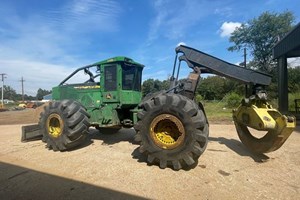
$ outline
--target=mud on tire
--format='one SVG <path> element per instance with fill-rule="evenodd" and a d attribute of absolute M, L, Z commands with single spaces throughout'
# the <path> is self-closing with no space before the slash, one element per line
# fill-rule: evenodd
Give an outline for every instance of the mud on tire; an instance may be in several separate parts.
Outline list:
<path fill-rule="evenodd" d="M 89 120 L 88 122 L 89 115 L 83 107 L 78 102 L 71 100 L 64 100 L 62 101 L 55 101 L 50 103 L 49 105 L 45 106 L 44 110 L 41 114 L 39 124 L 41 130 L 43 135 L 43 141 L 47 143 L 47 148 L 57 151 L 57 150 L 62 151 L 74 148 L 84 142 L 89 130 Z"/>
<path fill-rule="evenodd" d="M 158 164 L 162 168 L 170 167 L 176 170 L 193 166 L 204 151 L 208 142 L 208 123 L 203 111 L 191 100 L 181 95 L 175 94 L 162 94 L 142 102 L 140 105 L 142 111 L 138 113 L 138 122 L 134 127 L 137 133 L 137 136 L 141 141 L 139 149 L 141 153 L 145 154 L 147 157 L 147 162 L 150 164 Z"/>

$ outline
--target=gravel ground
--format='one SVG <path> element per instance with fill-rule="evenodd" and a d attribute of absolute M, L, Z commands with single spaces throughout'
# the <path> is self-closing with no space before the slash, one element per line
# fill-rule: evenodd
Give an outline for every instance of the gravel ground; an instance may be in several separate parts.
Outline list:
<path fill-rule="evenodd" d="M 199 160 L 194 169 L 175 171 L 168 169 L 161 170 L 158 166 L 148 166 L 145 162 L 145 157 L 138 152 L 138 145 L 133 144 L 134 129 L 123 129 L 113 134 L 103 134 L 91 128 L 90 139 L 82 146 L 76 150 L 65 152 L 55 152 L 45 149 L 45 144 L 41 141 L 34 141 L 26 143 L 20 143 L 22 124 L 13 125 L 0 125 L 0 199 L 252 199 L 300 199 L 300 130 L 295 131 L 281 148 L 274 152 L 263 155 L 253 155 L 240 143 L 233 124 L 224 125 L 216 124 L 210 125 L 210 141 L 206 150 Z M 17 118 L 14 113 L 5 117 L 0 113 L 1 124 L 3 124 L 7 117 Z"/>

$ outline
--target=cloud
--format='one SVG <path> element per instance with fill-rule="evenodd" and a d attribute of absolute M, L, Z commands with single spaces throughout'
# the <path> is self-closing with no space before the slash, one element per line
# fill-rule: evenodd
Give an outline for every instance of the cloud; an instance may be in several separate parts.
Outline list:
<path fill-rule="evenodd" d="M 91 60 L 88 58 L 96 56 L 89 55 L 88 50 L 91 46 L 92 41 L 94 37 L 90 37 L 91 34 L 97 33 L 98 38 L 105 33 L 117 31 L 119 27 L 119 18 L 122 12 L 122 9 L 118 2 L 109 0 L 76 0 L 68 1 L 64 4 L 59 4 L 51 8 L 46 8 L 41 6 L 41 10 L 34 12 L 19 12 L 17 7 L 12 8 L 8 6 L 0 8 L 0 15 L 1 19 L 0 24 L 0 73 L 7 73 L 8 77 L 5 82 L 18 91 L 20 84 L 18 80 L 22 77 L 26 80 L 25 85 L 27 85 L 25 92 L 29 95 L 36 95 L 36 91 L 40 88 L 49 90 L 56 85 L 72 72 L 73 67 L 79 67 L 83 65 L 90 64 Z"/>
<path fill-rule="evenodd" d="M 159 37 L 159 30 L 164 23 L 166 21 L 169 14 L 169 11 L 166 9 L 164 9 L 165 5 L 164 6 L 163 1 L 157 0 L 158 1 L 154 1 L 154 10 L 156 11 L 156 15 L 154 19 L 152 21 L 150 25 L 149 30 L 147 41 L 147 44 L 149 44 L 153 42 L 153 41 Z"/>
<path fill-rule="evenodd" d="M 58 16 L 58 20 L 62 22 L 64 26 L 71 30 L 83 30 L 83 32 L 86 27 L 89 30 L 95 29 L 94 30 L 108 31 L 111 32 L 118 30 L 118 17 L 122 11 L 121 7 L 117 2 L 109 0 L 75 0 L 68 4 L 67 4 L 58 10 L 59 16 L 56 12 L 53 17 Z"/>
<path fill-rule="evenodd" d="M 163 80 L 167 80 L 171 75 L 171 71 L 164 70 L 160 70 L 152 73 L 143 74 L 142 78 L 143 80 L 141 81 L 144 81 L 151 78 L 154 79 Z"/>
<path fill-rule="evenodd" d="M 288 58 L 288 62 L 287 60 L 289 67 L 296 68 L 294 67 L 299 67 L 300 65 L 300 58 L 298 57 L 294 58 Z"/>
<path fill-rule="evenodd" d="M 177 40 L 182 38 L 186 36 L 191 28 L 202 20 L 212 12 L 213 12 L 213 8 L 208 8 L 206 3 L 202 1 L 194 0 L 184 0 L 179 3 L 175 5 L 173 1 L 168 0 L 164 1 L 158 0 L 153 2 L 153 8 L 156 15 L 150 24 L 148 36 L 148 44 L 150 44 L 155 40 L 159 38 L 165 38 L 169 40 Z"/>
<path fill-rule="evenodd" d="M 237 28 L 241 26 L 241 23 L 237 22 L 224 22 L 221 27 L 220 30 L 220 36 L 223 37 L 229 37 L 233 31 Z"/>
<path fill-rule="evenodd" d="M 228 6 L 223 6 L 219 8 L 217 8 L 214 10 L 214 14 L 220 15 L 220 16 L 228 18 L 232 16 L 233 14 L 232 8 Z"/>
<path fill-rule="evenodd" d="M 22 76 L 25 80 L 24 84 L 25 86 L 25 93 L 31 95 L 35 96 L 38 89 L 39 88 L 50 90 L 53 87 L 59 84 L 59 82 L 63 80 L 67 75 L 71 73 L 73 69 L 71 69 L 65 66 L 51 64 L 31 61 L 21 60 L 0 60 L 0 66 L 5 66 L 5 68 L 0 70 L 7 74 L 7 77 L 4 83 L 12 87 L 19 93 L 21 92 L 21 89 L 19 81 Z"/>
<path fill-rule="evenodd" d="M 180 46 L 181 45 L 187 46 L 186 45 L 186 43 L 184 42 L 179 42 L 176 47 Z"/>

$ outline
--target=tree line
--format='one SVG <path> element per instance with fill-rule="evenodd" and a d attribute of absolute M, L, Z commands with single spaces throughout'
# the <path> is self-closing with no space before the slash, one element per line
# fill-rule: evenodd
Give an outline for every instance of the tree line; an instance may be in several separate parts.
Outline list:
<path fill-rule="evenodd" d="M 196 96 L 200 94 L 202 100 L 220 100 L 230 93 L 235 93 L 241 96 L 245 96 L 245 85 L 240 83 L 237 81 L 229 79 L 224 77 L 218 76 L 209 76 L 207 77 L 201 77 L 196 91 Z M 169 80 L 161 81 L 157 79 L 148 79 L 143 82 L 142 87 L 143 97 L 150 93 L 154 93 L 158 91 L 165 90 L 169 89 Z M 288 68 L 288 87 L 289 93 L 300 93 L 300 66 L 296 67 Z M 266 88 L 269 97 L 274 99 L 278 98 L 277 82 L 273 82 Z M 248 91 L 248 94 L 251 94 L 251 91 Z M 276 80 L 278 78 L 272 78 Z"/>
<path fill-rule="evenodd" d="M 22 94 L 18 94 L 11 86 L 5 85 L 4 84 L 3 90 L 4 96 L 3 94 L 3 99 L 6 99 L 16 101 L 22 101 L 23 99 L 23 98 Z M 26 101 L 41 100 L 44 98 L 42 97 L 51 93 L 51 89 L 50 91 L 39 88 L 37 91 L 37 92 L 36 96 L 32 96 L 30 95 L 24 94 L 24 100 Z M 0 87 L 0 92 L 2 89 L 2 87 Z"/>

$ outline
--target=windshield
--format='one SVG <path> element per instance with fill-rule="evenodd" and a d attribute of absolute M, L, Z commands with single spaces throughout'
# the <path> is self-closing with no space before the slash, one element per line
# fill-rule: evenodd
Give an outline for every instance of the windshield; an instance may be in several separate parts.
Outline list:
<path fill-rule="evenodd" d="M 122 89 L 124 90 L 128 90 L 141 91 L 141 84 L 142 68 L 140 68 L 134 65 L 123 64 L 122 67 Z"/>

